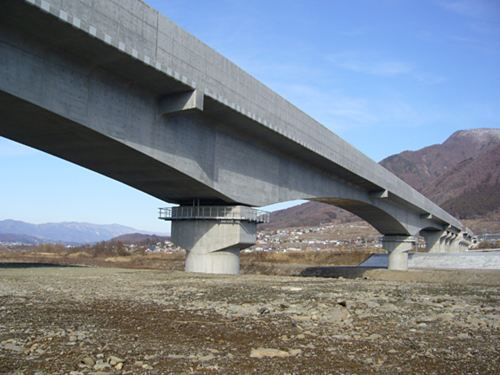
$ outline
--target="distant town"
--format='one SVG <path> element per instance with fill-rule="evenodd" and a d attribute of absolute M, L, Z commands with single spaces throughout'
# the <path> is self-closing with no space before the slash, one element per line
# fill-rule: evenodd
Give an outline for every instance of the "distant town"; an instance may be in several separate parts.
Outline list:
<path fill-rule="evenodd" d="M 308 250 L 321 251 L 330 251 L 361 248 L 382 248 L 382 236 L 371 226 L 362 221 L 337 224 L 329 223 L 311 227 L 262 231 L 257 232 L 257 244 L 241 251 L 245 253 L 258 252 L 288 252 Z M 86 247 L 94 247 L 107 241 L 109 247 L 113 243 L 117 244 L 121 251 L 130 254 L 140 254 L 160 253 L 171 254 L 184 252 L 184 250 L 170 241 L 169 237 L 152 236 L 135 234 L 143 239 L 132 241 L 121 238 L 122 236 L 106 241 L 102 241 L 94 244 L 80 245 L 57 245 L 68 249 Z M 0 247 L 13 249 L 34 246 L 43 246 L 46 242 L 33 243 L 20 240 L 13 241 L 0 238 Z M 485 232 L 478 236 L 482 241 L 496 244 L 500 238 L 500 234 L 489 234 Z M 418 244 L 418 249 L 425 248 L 422 238 Z M 58 243 L 54 241 L 49 243 L 54 245 Z"/>
<path fill-rule="evenodd" d="M 328 224 L 311 227 L 257 232 L 257 244 L 242 251 L 244 252 L 269 251 L 281 252 L 307 250 L 334 250 L 339 248 L 367 246 L 381 247 L 381 236 L 376 232 L 374 228 L 363 222 L 354 223 L 336 224 Z M 161 237 L 155 236 L 151 237 L 145 236 L 146 239 L 142 241 L 130 241 L 114 239 L 130 253 L 144 252 L 149 253 L 171 253 L 185 251 L 173 243 L 166 237 Z M 0 246 L 13 247 L 28 245 L 22 241 L 16 242 L 0 240 Z M 77 246 L 65 245 L 66 248 L 79 247 Z"/>
<path fill-rule="evenodd" d="M 283 230 L 265 231 L 261 231 L 257 233 L 257 244 L 247 249 L 242 250 L 242 252 L 280 252 L 310 250 L 335 250 L 339 248 L 369 246 L 378 247 L 382 247 L 381 240 L 382 236 L 376 233 L 373 228 L 364 223 L 349 223 L 345 224 L 329 224 L 312 227 Z M 185 251 L 168 240 L 160 241 L 153 245 L 135 244 L 123 244 L 130 253 L 142 252 L 169 253 L 181 252 Z"/>

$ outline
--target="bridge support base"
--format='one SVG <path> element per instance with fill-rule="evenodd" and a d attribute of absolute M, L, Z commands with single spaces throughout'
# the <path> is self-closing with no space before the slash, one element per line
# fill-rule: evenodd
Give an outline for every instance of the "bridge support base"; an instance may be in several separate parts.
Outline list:
<path fill-rule="evenodd" d="M 185 272 L 191 272 L 226 274 L 239 274 L 240 256 L 240 250 L 251 246 L 256 243 L 256 223 L 215 220 L 185 220 L 172 222 L 171 241 L 186 250 L 186 255 Z"/>
<path fill-rule="evenodd" d="M 464 252 L 468 249 L 471 244 L 471 241 L 464 237 L 463 231 L 458 234 L 446 231 L 421 231 L 420 235 L 424 237 L 426 242 L 426 251 L 430 253 L 455 253 Z"/>
<path fill-rule="evenodd" d="M 442 253 L 447 252 L 445 247 L 449 239 L 447 239 L 448 235 L 447 231 L 420 231 L 420 235 L 425 238 L 426 246 L 426 252 L 431 253 Z"/>
<path fill-rule="evenodd" d="M 176 207 L 161 219 L 172 220 L 171 241 L 186 250 L 185 272 L 193 272 L 223 274 L 239 274 L 240 258 L 240 250 L 247 248 L 256 244 L 257 223 L 268 219 L 268 215 L 262 215 L 257 211 L 247 207 L 239 206 L 231 207 Z"/>
<path fill-rule="evenodd" d="M 411 236 L 387 236 L 387 235 L 383 237 L 383 248 L 389 252 L 389 264 L 388 269 L 393 270 L 400 270 L 404 271 L 408 270 L 408 251 L 412 250 L 413 243 L 415 242 L 415 238 Z"/>

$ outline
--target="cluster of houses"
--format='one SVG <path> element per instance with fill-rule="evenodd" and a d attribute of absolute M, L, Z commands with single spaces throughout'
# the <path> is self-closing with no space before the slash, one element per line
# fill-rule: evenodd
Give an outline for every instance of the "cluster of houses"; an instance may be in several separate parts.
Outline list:
<path fill-rule="evenodd" d="M 312 227 L 283 230 L 265 231 L 259 231 L 257 234 L 257 244 L 243 251 L 245 252 L 264 251 L 275 251 L 279 252 L 309 250 L 333 250 L 343 247 L 349 247 L 370 246 L 381 247 L 381 236 L 373 235 L 368 235 L 368 226 L 355 223 L 347 224 L 329 224 Z M 145 254 L 156 253 L 177 253 L 185 251 L 182 248 L 167 240 L 162 239 L 156 243 L 140 244 L 121 243 L 127 252 L 132 254 L 139 253 Z"/>
<path fill-rule="evenodd" d="M 349 229 L 360 230 L 367 229 L 366 226 L 361 227 L 354 224 L 330 224 L 313 227 L 286 230 L 264 231 L 257 232 L 257 241 L 256 245 L 242 251 L 244 252 L 265 251 L 275 251 L 279 252 L 309 250 L 334 250 L 343 247 L 349 246 L 353 247 L 366 246 L 370 246 L 381 247 L 381 236 L 360 237 L 342 236 L 342 233 Z M 149 245 L 125 244 L 125 246 L 130 253 L 172 253 L 183 252 L 184 250 L 167 240 L 158 242 L 154 245 Z"/>
<path fill-rule="evenodd" d="M 335 250 L 336 248 L 350 246 L 372 246 L 381 247 L 381 236 L 361 237 L 350 238 L 350 236 L 340 236 L 340 232 L 335 229 L 357 228 L 362 229 L 367 229 L 366 225 L 361 227 L 352 224 L 344 225 L 329 224 L 314 227 L 304 228 L 300 228 L 292 230 L 280 230 L 265 232 L 259 232 L 257 235 L 257 244 L 249 249 L 244 250 L 245 252 L 260 251 L 280 251 L 284 252 L 289 251 L 314 250 Z M 318 234 L 317 239 L 313 234 Z M 337 235 L 334 235 L 335 231 Z"/>
<path fill-rule="evenodd" d="M 124 245 L 129 253 L 145 253 L 147 254 L 152 253 L 175 253 L 184 251 L 182 248 L 167 240 L 155 243 L 154 245 L 126 244 Z"/>

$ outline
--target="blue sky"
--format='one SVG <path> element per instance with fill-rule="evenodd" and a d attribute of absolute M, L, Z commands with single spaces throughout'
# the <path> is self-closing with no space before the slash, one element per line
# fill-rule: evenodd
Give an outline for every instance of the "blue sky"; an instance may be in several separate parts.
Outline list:
<path fill-rule="evenodd" d="M 500 2 L 496 0 L 334 0 L 323 1 L 199 0 L 146 0 L 147 3 L 216 50 L 376 161 L 405 150 L 414 150 L 443 141 L 457 130 L 484 127 L 500 128 Z M 139 229 L 161 232 L 168 231 L 167 224 L 157 219 L 157 208 L 166 204 L 119 183 L 53 157 L 0 138 L 0 203 L 0 219 L 15 219 L 33 223 L 69 221 L 85 221 L 100 224 L 118 223 Z"/>

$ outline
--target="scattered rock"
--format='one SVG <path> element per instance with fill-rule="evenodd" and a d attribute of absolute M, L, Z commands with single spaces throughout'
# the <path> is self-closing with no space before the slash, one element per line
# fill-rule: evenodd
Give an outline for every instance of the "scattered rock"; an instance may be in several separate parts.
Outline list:
<path fill-rule="evenodd" d="M 93 367 L 94 370 L 99 371 L 107 371 L 111 370 L 111 365 L 108 363 L 101 363 L 97 362 Z"/>
<path fill-rule="evenodd" d="M 217 358 L 213 355 L 215 354 L 210 353 L 210 354 L 203 356 L 199 357 L 198 360 L 203 362 L 213 360 L 211 359 Z"/>
<path fill-rule="evenodd" d="M 117 364 L 124 363 L 125 361 L 125 360 L 118 357 L 112 356 L 111 355 L 108 359 L 108 363 L 112 366 L 116 366 Z"/>
<path fill-rule="evenodd" d="M 22 346 L 12 344 L 8 344 L 4 346 L 3 349 L 15 352 L 24 352 L 25 350 L 26 349 Z"/>
<path fill-rule="evenodd" d="M 235 277 L 223 275 L 196 275 L 139 270 L 87 269 L 70 269 L 54 272 L 31 270 L 11 277 L 5 269 L 0 268 L 0 367 L 12 366 L 5 373 L 41 375 L 59 373 L 75 375 L 88 374 L 238 373 L 238 369 L 269 374 L 284 373 L 330 373 L 333 356 L 339 373 L 416 373 L 418 363 L 425 363 L 426 372 L 438 372 L 447 360 L 450 372 L 459 365 L 472 373 L 495 373 L 500 352 L 496 344 L 500 339 L 500 293 L 496 287 L 463 284 L 456 288 L 453 284 L 434 284 L 379 281 L 376 277 L 369 281 L 347 279 L 285 278 L 249 275 Z M 265 320 L 259 316 L 272 312 Z"/>
<path fill-rule="evenodd" d="M 254 358 L 273 357 L 282 357 L 280 358 L 286 357 L 295 356 L 301 353 L 301 349 L 294 349 L 289 352 L 276 349 L 266 348 L 260 348 L 256 349 L 252 349 L 251 352 L 250 357 Z"/>
<path fill-rule="evenodd" d="M 89 367 L 93 367 L 95 365 L 95 361 L 91 358 L 90 357 L 86 357 L 82 359 L 82 363 Z"/>

